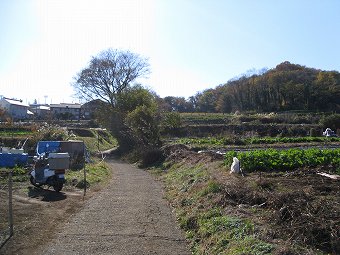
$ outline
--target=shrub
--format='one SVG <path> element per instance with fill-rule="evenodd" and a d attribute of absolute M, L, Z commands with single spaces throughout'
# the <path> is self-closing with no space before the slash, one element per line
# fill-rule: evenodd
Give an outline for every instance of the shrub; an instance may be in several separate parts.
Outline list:
<path fill-rule="evenodd" d="M 315 128 L 311 128 L 310 131 L 310 136 L 312 137 L 316 137 L 320 136 L 320 135 Z"/>
<path fill-rule="evenodd" d="M 207 195 L 211 193 L 217 193 L 221 190 L 221 186 L 217 182 L 210 180 L 205 188 L 200 191 L 198 195 L 202 197 Z"/>
<path fill-rule="evenodd" d="M 46 125 L 41 127 L 38 129 L 34 137 L 37 141 L 41 140 L 50 141 L 60 141 L 67 140 L 68 138 L 68 132 L 66 128 L 62 128 L 58 126 Z"/>
<path fill-rule="evenodd" d="M 71 129 L 68 130 L 71 131 L 77 136 L 84 137 L 94 137 L 94 133 L 91 130 L 82 128 L 73 128 Z"/>
<path fill-rule="evenodd" d="M 141 152 L 142 159 L 140 167 L 147 167 L 154 164 L 158 163 L 164 160 L 164 156 L 162 152 L 159 148 L 149 148 L 151 149 L 146 149 L 142 154 Z"/>
<path fill-rule="evenodd" d="M 155 116 L 157 111 L 153 107 L 149 107 L 145 105 L 137 107 L 127 115 L 126 121 L 128 124 L 131 131 L 132 129 L 132 134 L 137 144 L 142 148 L 145 146 L 151 146 L 157 147 L 160 143 L 159 131 L 158 122 Z"/>
<path fill-rule="evenodd" d="M 334 114 L 327 116 L 323 117 L 320 121 L 320 123 L 323 127 L 324 129 L 327 128 L 331 128 L 333 130 L 338 130 L 336 129 L 340 128 L 340 114 Z"/>
<path fill-rule="evenodd" d="M 169 130 L 180 128 L 182 124 L 181 117 L 181 115 L 177 112 L 168 112 L 164 114 L 162 122 L 162 126 L 166 129 L 171 129 Z"/>

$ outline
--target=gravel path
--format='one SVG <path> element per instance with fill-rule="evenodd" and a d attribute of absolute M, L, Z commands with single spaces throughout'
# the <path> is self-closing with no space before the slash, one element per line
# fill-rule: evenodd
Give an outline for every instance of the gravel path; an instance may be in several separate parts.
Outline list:
<path fill-rule="evenodd" d="M 166 201 L 163 198 L 163 193 L 161 185 L 155 181 L 153 177 L 148 173 L 127 164 L 116 161 L 111 161 L 113 169 L 113 177 L 108 186 L 88 200 L 82 210 L 73 216 L 69 220 L 59 231 L 55 239 L 41 250 L 37 254 L 94 254 L 141 255 L 145 254 L 152 255 L 180 255 L 190 254 L 187 244 L 170 208 Z"/>

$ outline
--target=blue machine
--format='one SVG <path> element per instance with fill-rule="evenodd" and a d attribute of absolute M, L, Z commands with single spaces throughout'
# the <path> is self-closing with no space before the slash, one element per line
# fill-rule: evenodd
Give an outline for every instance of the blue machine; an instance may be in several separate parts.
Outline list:
<path fill-rule="evenodd" d="M 36 148 L 37 155 L 40 155 L 44 153 L 56 153 L 60 152 L 61 148 L 61 142 L 59 141 L 39 141 Z"/>
<path fill-rule="evenodd" d="M 16 166 L 16 165 L 20 166 L 24 166 L 27 164 L 28 160 L 28 154 L 26 153 L 19 154 L 5 153 L 0 153 L 0 167 L 9 167 L 11 168 Z"/>

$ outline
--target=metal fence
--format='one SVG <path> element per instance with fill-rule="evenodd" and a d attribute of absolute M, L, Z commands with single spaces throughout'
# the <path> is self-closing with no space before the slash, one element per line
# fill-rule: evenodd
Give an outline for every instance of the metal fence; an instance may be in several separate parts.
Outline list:
<path fill-rule="evenodd" d="M 12 193 L 13 190 L 12 179 L 13 174 L 12 170 L 0 169 L 0 250 L 4 246 L 7 241 L 13 236 L 13 213 L 12 202 L 13 204 Z"/>

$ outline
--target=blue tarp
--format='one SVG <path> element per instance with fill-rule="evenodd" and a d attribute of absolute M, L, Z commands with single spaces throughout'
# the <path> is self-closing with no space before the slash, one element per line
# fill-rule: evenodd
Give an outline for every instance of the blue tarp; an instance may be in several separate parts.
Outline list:
<path fill-rule="evenodd" d="M 23 166 L 27 164 L 28 159 L 28 155 L 27 153 L 19 154 L 4 153 L 0 153 L 0 167 L 13 167 L 16 165 Z"/>
<path fill-rule="evenodd" d="M 70 159 L 70 166 L 75 169 L 77 168 L 81 169 L 84 165 L 84 154 L 85 150 L 84 143 L 83 141 L 39 141 L 36 148 L 36 154 L 39 155 L 45 153 L 49 153 L 53 152 L 60 153 L 69 153 Z"/>
<path fill-rule="evenodd" d="M 39 141 L 36 148 L 37 152 L 38 155 L 44 153 L 49 153 L 60 152 L 61 141 Z"/>

